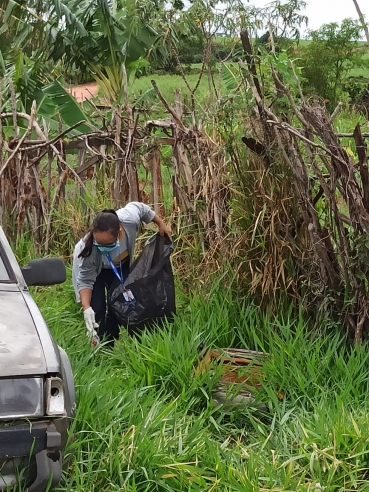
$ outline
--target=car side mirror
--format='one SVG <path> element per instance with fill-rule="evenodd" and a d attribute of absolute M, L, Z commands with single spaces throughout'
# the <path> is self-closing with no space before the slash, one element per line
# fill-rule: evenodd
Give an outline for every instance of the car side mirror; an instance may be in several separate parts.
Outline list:
<path fill-rule="evenodd" d="M 27 266 L 21 269 L 25 281 L 28 286 L 47 286 L 64 283 L 66 279 L 66 270 L 64 262 L 61 258 L 43 258 L 41 259 L 35 259 L 30 261 Z"/>

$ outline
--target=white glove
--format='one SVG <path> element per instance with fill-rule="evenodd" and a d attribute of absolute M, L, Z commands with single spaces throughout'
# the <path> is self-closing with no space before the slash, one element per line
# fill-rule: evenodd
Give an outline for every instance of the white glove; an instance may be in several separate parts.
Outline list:
<path fill-rule="evenodd" d="M 99 336 L 95 330 L 99 325 L 96 323 L 95 318 L 95 313 L 91 307 L 90 307 L 84 311 L 84 318 L 87 331 L 86 332 L 87 337 L 91 340 L 92 347 L 93 346 L 99 345 L 100 341 Z"/>

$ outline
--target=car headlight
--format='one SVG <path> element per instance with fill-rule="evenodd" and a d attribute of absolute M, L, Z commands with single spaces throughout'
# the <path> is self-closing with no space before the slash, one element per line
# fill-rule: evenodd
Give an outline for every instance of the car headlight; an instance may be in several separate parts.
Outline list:
<path fill-rule="evenodd" d="M 64 384 L 61 378 L 55 377 L 50 377 L 46 379 L 45 396 L 46 394 L 46 415 L 59 416 L 65 415 L 65 401 Z"/>
<path fill-rule="evenodd" d="M 23 417 L 38 417 L 44 415 L 44 401 L 43 382 L 42 378 L 17 378 L 11 379 L 5 378 L 7 379 L 0 379 L 0 419 L 5 419 Z"/>

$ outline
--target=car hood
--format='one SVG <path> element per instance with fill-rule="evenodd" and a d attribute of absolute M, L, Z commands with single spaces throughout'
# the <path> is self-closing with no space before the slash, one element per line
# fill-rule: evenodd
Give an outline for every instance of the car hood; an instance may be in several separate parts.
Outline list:
<path fill-rule="evenodd" d="M 6 377 L 26 375 L 34 375 L 45 374 L 47 371 L 46 363 L 42 347 L 35 324 L 22 293 L 18 291 L 0 291 L 0 377 Z"/>

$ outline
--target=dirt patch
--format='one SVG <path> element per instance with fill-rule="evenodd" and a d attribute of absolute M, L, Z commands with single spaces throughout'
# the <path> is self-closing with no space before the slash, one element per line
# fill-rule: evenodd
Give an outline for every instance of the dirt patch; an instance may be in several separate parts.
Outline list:
<path fill-rule="evenodd" d="M 98 84 L 96 83 L 87 83 L 89 84 L 85 84 L 67 88 L 68 92 L 73 95 L 73 96 L 79 103 L 97 96 L 98 90 Z"/>

